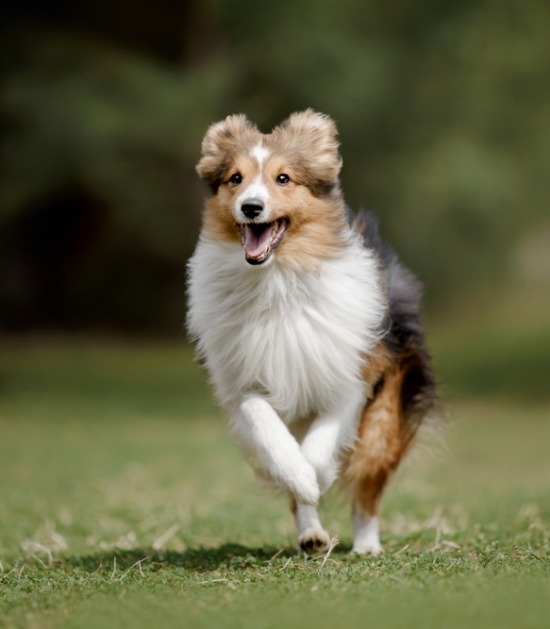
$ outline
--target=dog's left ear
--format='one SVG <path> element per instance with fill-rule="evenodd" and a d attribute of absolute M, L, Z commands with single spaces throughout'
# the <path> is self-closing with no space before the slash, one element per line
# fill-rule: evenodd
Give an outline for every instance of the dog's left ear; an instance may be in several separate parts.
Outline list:
<path fill-rule="evenodd" d="M 329 116 L 308 109 L 301 112 L 294 113 L 275 130 L 282 134 L 285 143 L 294 145 L 304 159 L 311 163 L 319 177 L 326 182 L 336 182 L 342 165 L 342 161 L 339 152 L 338 132 L 335 123 Z"/>

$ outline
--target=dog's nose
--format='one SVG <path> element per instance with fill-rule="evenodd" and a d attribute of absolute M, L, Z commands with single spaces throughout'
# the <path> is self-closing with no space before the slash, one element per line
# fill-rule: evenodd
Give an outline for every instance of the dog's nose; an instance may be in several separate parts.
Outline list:
<path fill-rule="evenodd" d="M 263 211 L 264 207 L 262 201 L 258 199 L 252 198 L 244 201 L 241 205 L 241 211 L 247 218 L 252 219 L 257 217 Z"/>

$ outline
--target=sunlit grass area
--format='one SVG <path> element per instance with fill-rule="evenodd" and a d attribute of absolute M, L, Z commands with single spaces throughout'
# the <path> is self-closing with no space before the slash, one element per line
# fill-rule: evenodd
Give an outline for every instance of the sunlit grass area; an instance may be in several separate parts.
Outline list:
<path fill-rule="evenodd" d="M 0 370 L 0 625 L 38 627 L 277 627 L 329 626 L 418 627 L 547 627 L 550 614 L 550 404 L 542 392 L 528 401 L 496 394 L 474 397 L 461 373 L 469 374 L 466 344 L 440 338 L 434 350 L 440 374 L 452 392 L 445 429 L 421 445 L 397 475 L 382 507 L 384 555 L 376 559 L 350 557 L 351 536 L 348 508 L 337 493 L 329 495 L 322 508 L 326 526 L 339 541 L 331 554 L 307 561 L 293 552 L 294 532 L 286 498 L 269 490 L 256 480 L 226 435 L 223 418 L 212 400 L 203 375 L 184 344 L 38 340 L 3 341 Z M 512 348 L 508 367 L 487 359 L 483 366 L 470 368 L 480 378 L 515 369 Z"/>

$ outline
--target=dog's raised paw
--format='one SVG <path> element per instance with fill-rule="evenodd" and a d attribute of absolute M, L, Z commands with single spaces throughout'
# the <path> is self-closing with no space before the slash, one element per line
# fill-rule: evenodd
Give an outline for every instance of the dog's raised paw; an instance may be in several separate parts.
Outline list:
<path fill-rule="evenodd" d="M 324 529 L 312 528 L 308 528 L 298 537 L 298 546 L 301 551 L 309 555 L 317 555 L 326 552 L 330 546 L 331 540 L 330 536 Z"/>

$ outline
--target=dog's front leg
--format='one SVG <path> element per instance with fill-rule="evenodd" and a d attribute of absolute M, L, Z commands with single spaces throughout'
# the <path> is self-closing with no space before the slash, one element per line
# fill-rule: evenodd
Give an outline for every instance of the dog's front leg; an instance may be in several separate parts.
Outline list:
<path fill-rule="evenodd" d="M 338 475 L 341 453 L 343 449 L 352 447 L 357 435 L 357 429 L 360 413 L 365 403 L 366 396 L 362 388 L 358 387 L 356 391 L 339 407 L 339 411 L 323 414 L 313 422 L 301 444 L 302 452 L 315 471 L 321 494 L 331 486 Z M 293 507 L 296 522 L 298 537 L 298 547 L 305 552 L 310 554 L 326 550 L 329 546 L 331 540 L 330 536 L 323 528 L 320 521 L 316 506 L 301 504 L 299 500 Z"/>
<path fill-rule="evenodd" d="M 313 422 L 302 442 L 301 448 L 304 455 L 315 471 L 322 494 L 332 485 L 338 474 L 338 459 L 343 427 L 341 418 L 333 414 L 321 416 Z M 331 538 L 321 523 L 316 506 L 301 504 L 299 499 L 294 510 L 297 532 L 297 544 L 299 549 L 308 554 L 314 554 L 326 551 L 330 544 Z"/>
<path fill-rule="evenodd" d="M 299 504 L 314 506 L 319 501 L 320 491 L 315 470 L 303 454 L 298 443 L 279 416 L 266 400 L 258 395 L 249 395 L 242 400 L 231 417 L 230 424 L 232 432 L 241 448 L 260 473 L 282 488 L 290 492 Z"/>

